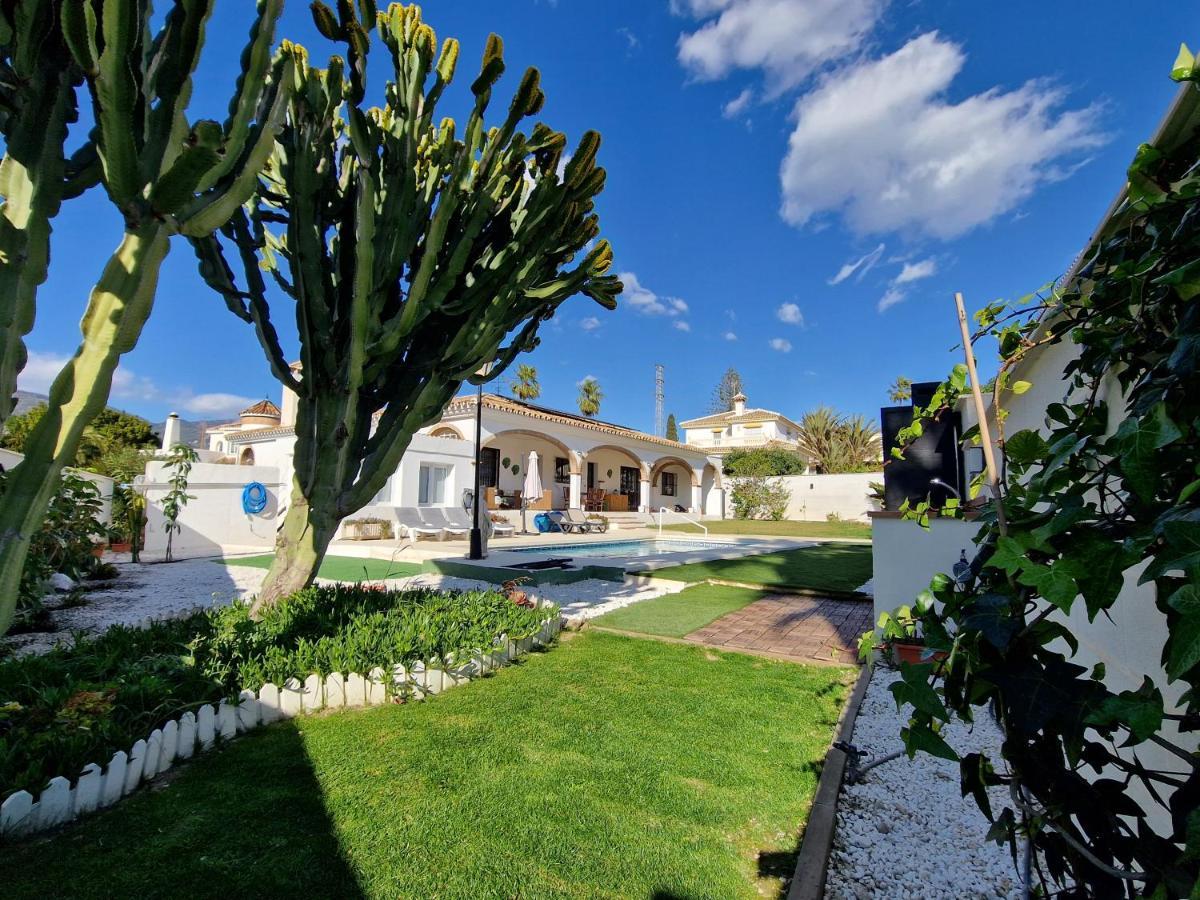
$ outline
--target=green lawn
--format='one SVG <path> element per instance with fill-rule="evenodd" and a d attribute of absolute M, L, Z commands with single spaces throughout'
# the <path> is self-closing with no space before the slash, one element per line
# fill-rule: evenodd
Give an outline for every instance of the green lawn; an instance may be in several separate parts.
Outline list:
<path fill-rule="evenodd" d="M 397 578 L 420 574 L 424 571 L 420 564 L 375 559 L 332 556 L 326 556 L 318 572 L 319 577 L 331 580 L 349 582 L 373 581 L 389 578 Z M 273 553 L 255 556 L 222 559 L 217 562 L 231 566 L 247 566 L 265 569 L 269 568 L 274 558 Z"/>
<path fill-rule="evenodd" d="M 595 625 L 639 633 L 675 637 L 682 637 L 706 625 L 720 617 L 743 607 L 763 597 L 764 593 L 758 590 L 717 585 L 702 584 L 689 587 L 679 592 L 639 602 L 599 617 L 593 621 Z"/>
<path fill-rule="evenodd" d="M 165 786 L 153 787 L 59 835 L 0 851 L 5 898 L 165 896 L 181 890 L 190 897 L 500 898 L 505 897 L 755 898 L 780 891 L 779 873 L 791 873 L 798 836 L 852 671 L 805 666 L 594 632 L 580 635 L 493 677 L 422 703 L 308 717 L 262 729 L 179 770 Z"/>
<path fill-rule="evenodd" d="M 726 519 L 722 520 L 706 520 L 704 524 L 712 535 L 752 535 L 782 537 L 805 537 L 829 539 L 846 538 L 870 539 L 872 534 L 870 523 L 851 522 L 750 520 Z M 667 529 L 698 534 L 700 530 L 693 525 L 679 524 L 663 527 Z"/>
<path fill-rule="evenodd" d="M 829 543 L 811 547 L 732 559 L 695 563 L 654 570 L 651 574 L 655 577 L 691 582 L 713 579 L 721 579 L 768 587 L 774 589 L 796 589 L 817 591 L 852 592 L 872 577 L 872 549 L 869 545 Z"/>

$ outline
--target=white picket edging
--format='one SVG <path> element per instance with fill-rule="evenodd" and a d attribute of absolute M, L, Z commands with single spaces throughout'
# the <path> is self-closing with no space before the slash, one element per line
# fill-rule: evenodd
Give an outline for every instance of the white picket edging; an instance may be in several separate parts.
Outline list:
<path fill-rule="evenodd" d="M 14 793 L 0 804 L 0 842 L 53 828 L 113 804 L 173 765 L 176 760 L 184 760 L 253 729 L 286 718 L 327 709 L 354 708 L 387 704 L 392 698 L 419 701 L 492 672 L 535 647 L 550 644 L 563 628 L 562 617 L 547 619 L 537 635 L 514 642 L 501 634 L 496 650 L 487 654 L 476 652 L 466 663 L 414 664 L 410 671 L 399 665 L 394 671 L 390 697 L 384 668 L 376 668 L 366 675 L 334 673 L 323 679 L 314 673 L 304 680 L 290 679 L 282 688 L 267 682 L 257 692 L 242 690 L 237 704 L 222 700 L 218 706 L 202 705 L 196 713 L 189 711 L 151 732 L 146 739 L 136 741 L 128 753 L 118 750 L 104 768 L 93 762 L 84 766 L 75 783 L 61 776 L 52 779 L 36 800 L 27 790 Z"/>

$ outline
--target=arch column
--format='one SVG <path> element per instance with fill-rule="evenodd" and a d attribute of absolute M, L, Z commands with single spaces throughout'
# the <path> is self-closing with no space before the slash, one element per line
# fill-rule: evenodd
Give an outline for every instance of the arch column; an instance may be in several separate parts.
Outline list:
<path fill-rule="evenodd" d="M 569 507 L 573 509 L 582 509 L 582 488 L 583 482 L 582 473 L 577 471 L 570 472 L 569 491 Z"/>
<path fill-rule="evenodd" d="M 691 487 L 691 513 L 699 515 L 703 514 L 702 486 L 694 481 Z"/>
<path fill-rule="evenodd" d="M 650 511 L 651 485 L 649 474 L 643 466 L 640 484 L 640 502 L 639 511 L 646 512 Z"/>

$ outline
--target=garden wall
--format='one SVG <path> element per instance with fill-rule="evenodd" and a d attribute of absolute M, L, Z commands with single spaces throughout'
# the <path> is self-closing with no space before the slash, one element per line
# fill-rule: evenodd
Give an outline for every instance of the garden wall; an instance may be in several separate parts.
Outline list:
<path fill-rule="evenodd" d="M 788 487 L 790 498 L 785 519 L 802 521 L 825 521 L 831 513 L 847 521 L 868 521 L 867 512 L 879 509 L 879 504 L 872 499 L 870 482 L 883 482 L 883 472 L 846 474 L 782 476 L 774 479 Z M 733 518 L 732 500 L 726 490 L 726 518 Z M 726 475 L 726 487 L 732 479 Z"/>
<path fill-rule="evenodd" d="M 100 492 L 102 503 L 100 520 L 105 523 L 111 523 L 111 511 L 113 490 L 115 482 L 112 478 L 90 472 L 68 468 L 68 471 L 95 484 Z M 23 455 L 9 450 L 0 449 L 0 465 L 6 470 L 10 470 L 23 460 Z"/>
<path fill-rule="evenodd" d="M 223 549 L 240 549 L 271 548 L 275 542 L 277 514 L 284 496 L 279 470 L 271 466 L 242 466 L 223 464 L 195 463 L 189 475 L 187 492 L 192 497 L 179 515 L 180 532 L 174 535 L 172 546 L 173 557 L 177 559 L 220 555 Z M 147 465 L 142 485 L 147 501 L 147 521 L 144 553 L 147 560 L 162 559 L 166 546 L 162 502 L 170 488 L 167 480 L 171 475 L 164 463 L 152 462 Z M 266 487 L 268 494 L 267 505 L 261 513 L 251 515 L 243 511 L 242 496 L 245 485 L 258 481 Z"/>

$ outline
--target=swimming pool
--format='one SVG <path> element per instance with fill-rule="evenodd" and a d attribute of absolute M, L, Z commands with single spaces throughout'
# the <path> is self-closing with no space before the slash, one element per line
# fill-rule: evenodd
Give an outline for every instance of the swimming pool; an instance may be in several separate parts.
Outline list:
<path fill-rule="evenodd" d="M 695 540 L 641 539 L 635 540 L 570 544 L 560 544 L 532 547 L 514 548 L 507 552 L 569 556 L 573 558 L 586 557 L 649 557 L 682 552 L 731 548 L 730 543 Z"/>

